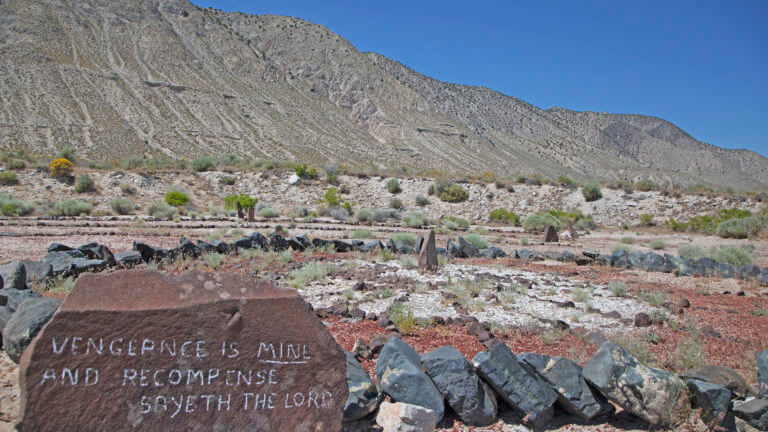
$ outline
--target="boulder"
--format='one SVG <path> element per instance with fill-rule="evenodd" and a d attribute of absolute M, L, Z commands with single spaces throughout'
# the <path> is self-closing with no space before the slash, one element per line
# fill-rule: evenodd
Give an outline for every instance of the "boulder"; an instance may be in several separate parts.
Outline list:
<path fill-rule="evenodd" d="M 678 257 L 678 266 L 675 271 L 675 275 L 680 276 L 693 276 L 701 274 L 698 266 L 696 261 L 691 259 L 682 257 Z"/>
<path fill-rule="evenodd" d="M 378 406 L 381 396 L 377 385 L 366 372 L 354 356 L 350 353 L 346 353 L 346 376 L 349 393 L 344 408 L 344 413 L 343 417 L 344 421 L 355 421 L 360 419 L 375 411 Z"/>
<path fill-rule="evenodd" d="M 341 240 L 332 240 L 333 248 L 336 252 L 343 253 L 352 251 L 355 249 L 351 244 Z"/>
<path fill-rule="evenodd" d="M 542 241 L 545 242 L 558 242 L 559 240 L 558 236 L 557 231 L 553 226 L 547 225 L 544 229 L 542 237 Z"/>
<path fill-rule="evenodd" d="M 438 267 L 438 259 L 437 255 L 434 230 L 431 229 L 419 253 L 418 264 L 419 269 L 429 271 L 435 271 Z"/>
<path fill-rule="evenodd" d="M 263 249 L 267 249 L 269 243 L 269 239 L 260 233 L 258 232 L 254 232 L 249 236 L 252 241 L 252 247 L 257 248 Z"/>
<path fill-rule="evenodd" d="M 140 264 L 144 260 L 140 252 L 134 251 L 125 251 L 127 252 L 122 252 L 115 255 L 115 258 L 118 266 L 128 268 L 130 268 Z"/>
<path fill-rule="evenodd" d="M 22 302 L 30 298 L 39 298 L 42 296 L 37 292 L 31 289 L 19 290 L 12 288 L 4 288 L 0 290 L 0 344 L 2 341 L 2 330 L 10 319 L 13 314 Z"/>
<path fill-rule="evenodd" d="M 6 324 L 3 330 L 3 346 L 8 356 L 13 362 L 18 363 L 24 351 L 32 340 L 53 315 L 55 313 L 62 301 L 57 298 L 31 298 L 24 300 L 13 314 Z"/>
<path fill-rule="evenodd" d="M 60 252 L 67 251 L 75 249 L 71 247 L 70 246 L 58 243 L 53 243 L 47 247 L 47 252 Z"/>
<path fill-rule="evenodd" d="M 634 320 L 634 326 L 637 327 L 647 327 L 651 325 L 652 325 L 652 321 L 650 317 L 647 313 L 643 312 L 640 312 L 635 315 Z"/>
<path fill-rule="evenodd" d="M 480 352 L 473 358 L 472 362 L 480 376 L 491 386 L 498 396 L 517 412 L 527 425 L 537 428 L 541 428 L 549 422 L 553 415 L 554 405 L 558 396 L 545 384 L 519 364 L 516 357 L 506 344 L 499 342 L 487 351 Z"/>
<path fill-rule="evenodd" d="M 27 289 L 27 276 L 26 269 L 23 263 L 18 261 L 14 261 L 0 267 L 0 288 L 10 288 L 19 290 L 23 290 Z"/>
<path fill-rule="evenodd" d="M 382 427 L 382 432 L 432 432 L 435 430 L 437 421 L 435 414 L 432 410 L 420 406 L 403 403 L 395 403 L 383 402 L 380 407 L 376 419 L 376 423 Z"/>
<path fill-rule="evenodd" d="M 459 244 L 459 248 L 461 257 L 467 258 L 471 258 L 480 256 L 479 251 L 477 248 L 465 240 L 463 236 L 458 238 Z"/>
<path fill-rule="evenodd" d="M 237 251 L 237 247 L 233 244 L 227 243 L 223 241 L 219 240 L 211 240 L 210 244 L 218 253 L 227 254 L 233 253 Z"/>
<path fill-rule="evenodd" d="M 719 263 L 711 258 L 703 257 L 697 260 L 696 262 L 699 269 L 699 273 L 704 276 L 710 276 L 715 274 Z"/>
<path fill-rule="evenodd" d="M 213 253 L 217 252 L 216 248 L 210 243 L 198 239 L 195 243 L 197 247 L 201 254 L 206 253 Z"/>
<path fill-rule="evenodd" d="M 42 259 L 43 262 L 51 265 L 54 276 L 65 276 L 69 274 L 71 270 L 71 265 L 74 258 L 69 254 L 64 251 L 56 251 L 47 253 Z"/>
<path fill-rule="evenodd" d="M 679 378 L 663 370 L 649 367 L 639 363 L 627 350 L 611 342 L 604 342 L 582 369 L 586 381 L 595 387 L 610 400 L 635 415 L 654 425 L 664 425 L 673 423 L 668 407 L 675 403 L 685 385 Z"/>
<path fill-rule="evenodd" d="M 645 258 L 645 254 L 636 250 L 629 253 L 627 257 L 630 267 L 634 269 L 638 269 L 642 268 L 643 259 Z"/>
<path fill-rule="evenodd" d="M 764 399 L 768 399 L 768 349 L 759 353 L 757 358 L 758 380 L 758 389 L 757 389 L 759 397 Z"/>
<path fill-rule="evenodd" d="M 549 386 L 558 396 L 558 402 L 565 410 L 585 420 L 589 420 L 599 415 L 612 412 L 614 408 L 600 392 L 591 388 L 583 377 L 582 368 L 576 363 L 568 359 L 557 357 L 550 357 L 546 355 L 533 353 L 522 353 L 517 356 L 518 362 L 522 362 L 534 370 Z"/>
<path fill-rule="evenodd" d="M 575 258 L 574 254 L 568 251 L 564 251 L 560 253 L 559 257 L 556 258 L 557 261 L 564 262 L 572 262 L 576 259 Z"/>
<path fill-rule="evenodd" d="M 200 256 L 201 252 L 200 248 L 193 242 L 185 238 L 181 238 L 178 246 L 174 248 L 170 251 L 170 255 L 174 257 L 178 256 L 192 258 L 197 258 Z"/>
<path fill-rule="evenodd" d="M 713 430 L 736 431 L 735 418 L 732 410 L 731 395 L 731 391 L 721 386 L 693 379 L 686 380 L 692 406 L 701 409 L 702 419 Z"/>
<path fill-rule="evenodd" d="M 54 277 L 53 267 L 49 262 L 25 260 L 21 261 L 25 267 L 27 279 L 27 283 L 34 283 L 45 280 L 45 279 Z"/>
<path fill-rule="evenodd" d="M 764 268 L 766 269 L 763 269 L 758 277 L 758 281 L 759 285 L 764 287 L 768 287 L 768 268 Z"/>
<path fill-rule="evenodd" d="M 376 364 L 376 372 L 377 378 L 383 392 L 388 395 L 395 401 L 426 407 L 434 412 L 436 421 L 440 421 L 444 414 L 444 403 L 440 392 L 430 378 L 423 372 L 420 358 L 415 350 L 397 337 L 393 337 L 386 342 L 382 349 Z"/>
<path fill-rule="evenodd" d="M 252 237 L 244 237 L 238 239 L 234 241 L 234 245 L 237 249 L 238 250 L 243 250 L 250 249 L 254 248 L 254 241 L 250 238 Z"/>
<path fill-rule="evenodd" d="M 303 246 L 304 250 L 305 250 L 312 247 L 312 242 L 308 237 L 301 235 L 303 236 L 296 236 L 295 239 L 298 242 Z"/>
<path fill-rule="evenodd" d="M 601 266 L 610 266 L 611 264 L 611 257 L 606 255 L 599 255 L 595 260 L 595 264 Z"/>
<path fill-rule="evenodd" d="M 287 181 L 288 181 L 288 184 L 291 185 L 296 186 L 301 184 L 301 177 L 296 174 L 292 174 Z"/>
<path fill-rule="evenodd" d="M 138 251 L 142 255 L 142 259 L 144 262 L 159 261 L 163 259 L 167 256 L 167 251 L 163 250 L 165 249 L 156 248 L 150 245 L 141 242 L 133 241 L 133 250 Z"/>
<path fill-rule="evenodd" d="M 324 239 L 318 238 L 313 238 L 312 240 L 312 244 L 314 248 L 321 249 L 331 248 L 333 246 L 332 242 Z"/>
<path fill-rule="evenodd" d="M 479 255 L 484 258 L 493 259 L 502 258 L 508 255 L 501 249 L 495 246 L 491 246 L 491 247 L 484 249 L 479 250 Z"/>
<path fill-rule="evenodd" d="M 98 259 L 93 259 L 77 258 L 72 260 L 72 264 L 71 271 L 73 275 L 78 275 L 85 272 L 97 272 L 105 270 L 107 267 L 106 261 Z"/>
<path fill-rule="evenodd" d="M 761 271 L 759 267 L 755 265 L 743 265 L 738 270 L 738 278 L 742 280 L 752 280 L 756 279 L 760 275 L 760 271 Z"/>
<path fill-rule="evenodd" d="M 720 365 L 705 365 L 684 371 L 680 375 L 684 380 L 693 379 L 719 385 L 725 387 L 738 397 L 743 399 L 749 396 L 756 396 L 757 392 L 749 385 L 744 377 L 739 372 L 732 368 Z"/>
<path fill-rule="evenodd" d="M 402 254 L 413 254 L 417 253 L 417 249 L 413 246 L 398 238 L 396 242 L 394 239 L 389 239 L 386 245 L 387 249 L 388 249 L 395 253 Z"/>
<path fill-rule="evenodd" d="M 768 430 L 768 400 L 756 398 L 734 406 L 733 413 L 734 411 L 735 416 L 747 422 L 751 426 L 761 431 L 765 431 Z"/>
<path fill-rule="evenodd" d="M 289 237 L 285 239 L 287 246 L 291 248 L 292 250 L 302 252 L 306 250 L 306 247 L 294 237 Z"/>
<path fill-rule="evenodd" d="M 109 267 L 115 265 L 115 258 L 112 252 L 104 245 L 94 242 L 79 246 L 77 249 L 83 253 L 87 259 L 97 259 L 104 260 Z"/>
<path fill-rule="evenodd" d="M 371 242 L 363 245 L 358 248 L 361 252 L 373 252 L 377 250 L 380 250 L 384 248 L 383 244 L 378 240 Z"/>
<path fill-rule="evenodd" d="M 735 266 L 729 263 L 718 263 L 717 268 L 716 266 L 715 272 L 719 277 L 724 278 L 732 278 L 736 277 L 738 271 Z"/>
<path fill-rule="evenodd" d="M 443 346 L 421 356 L 421 361 L 427 374 L 431 377 L 436 386 L 449 405 L 465 424 L 473 426 L 485 426 L 490 424 L 495 420 L 497 411 L 497 402 L 492 390 L 480 379 L 473 367 L 458 350 L 450 346 Z"/>
<path fill-rule="evenodd" d="M 594 259 L 587 256 L 582 255 L 577 257 L 574 260 L 577 266 L 581 266 L 590 265 L 594 262 Z"/>
<path fill-rule="evenodd" d="M 660 255 L 653 252 L 649 252 L 644 256 L 642 263 L 642 268 L 647 271 L 654 272 L 663 272 L 665 269 L 665 262 L 663 256 Z"/>
<path fill-rule="evenodd" d="M 276 252 L 280 252 L 285 250 L 289 247 L 283 236 L 274 233 L 269 235 L 269 247 Z"/>
<path fill-rule="evenodd" d="M 611 266 L 621 268 L 629 268 L 630 264 L 628 258 L 628 253 L 622 249 L 618 249 L 611 254 L 610 258 Z"/>
<path fill-rule="evenodd" d="M 446 245 L 446 249 L 447 253 L 450 257 L 456 258 L 460 257 L 460 253 L 461 253 L 458 246 L 449 240 Z"/>
<path fill-rule="evenodd" d="M 545 259 L 545 257 L 540 253 L 536 251 L 532 251 L 524 249 L 518 252 L 518 255 L 520 259 L 527 260 L 540 261 Z"/>

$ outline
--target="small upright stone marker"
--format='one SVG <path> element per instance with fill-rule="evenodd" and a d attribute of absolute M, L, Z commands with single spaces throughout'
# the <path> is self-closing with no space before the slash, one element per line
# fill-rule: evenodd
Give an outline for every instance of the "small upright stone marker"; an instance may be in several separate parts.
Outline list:
<path fill-rule="evenodd" d="M 543 239 L 542 237 L 543 242 L 558 242 L 559 240 L 558 234 L 556 229 L 550 225 L 547 225 L 544 229 Z"/>
<path fill-rule="evenodd" d="M 280 289 L 241 275 L 192 272 L 176 276 L 147 271 L 129 270 L 108 274 L 82 274 L 70 295 L 26 350 L 20 362 L 21 405 L 22 419 L 17 426 L 20 431 L 163 431 L 340 431 L 343 411 L 348 392 L 345 370 L 345 355 L 311 309 L 294 290 Z"/>
<path fill-rule="evenodd" d="M 238 202 L 236 202 L 237 214 L 238 219 L 244 219 L 244 212 L 241 204 L 238 200 Z"/>
<path fill-rule="evenodd" d="M 435 234 L 434 230 L 430 230 L 426 240 L 424 241 L 419 254 L 418 263 L 419 268 L 424 270 L 433 271 L 438 268 L 438 260 L 436 248 Z"/>

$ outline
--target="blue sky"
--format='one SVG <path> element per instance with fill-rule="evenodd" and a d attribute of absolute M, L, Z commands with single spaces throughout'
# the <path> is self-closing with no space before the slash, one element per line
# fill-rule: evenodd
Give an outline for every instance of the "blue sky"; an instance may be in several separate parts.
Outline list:
<path fill-rule="evenodd" d="M 727 148 L 748 148 L 768 157 L 768 1 L 612 1 L 472 1 L 391 0 L 379 2 L 318 0 L 194 0 L 194 4 L 230 11 L 294 16 L 325 26 L 345 38 L 362 51 L 374 51 L 401 62 L 422 73 L 444 81 L 485 86 L 522 99 L 543 108 L 558 106 L 576 110 L 654 115 L 673 122 L 699 140 Z"/>

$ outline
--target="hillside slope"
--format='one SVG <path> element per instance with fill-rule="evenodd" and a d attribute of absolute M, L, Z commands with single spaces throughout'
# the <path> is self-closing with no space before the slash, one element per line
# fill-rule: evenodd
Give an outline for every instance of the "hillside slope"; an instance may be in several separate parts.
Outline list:
<path fill-rule="evenodd" d="M 236 153 L 253 157 L 386 168 L 404 166 L 467 173 L 491 171 L 501 175 L 538 172 L 553 177 L 564 173 L 577 178 L 630 178 L 647 176 L 684 184 L 703 182 L 752 189 L 768 187 L 768 160 L 750 151 L 726 150 L 698 142 L 668 122 L 650 117 L 579 113 L 560 109 L 544 110 L 488 89 L 440 82 L 424 76 L 396 62 L 373 53 L 361 53 L 347 41 L 324 27 L 291 17 L 257 16 L 198 8 L 185 0 L 0 0 L 0 147 L 49 152 L 71 143 L 80 154 L 96 159 L 113 159 L 136 155 L 163 155 L 174 158 Z"/>

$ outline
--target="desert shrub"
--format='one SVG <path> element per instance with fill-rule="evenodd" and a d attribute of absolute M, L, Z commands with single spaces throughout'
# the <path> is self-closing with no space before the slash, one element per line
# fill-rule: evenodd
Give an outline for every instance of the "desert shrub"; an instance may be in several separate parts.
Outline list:
<path fill-rule="evenodd" d="M 655 225 L 654 220 L 653 222 L 654 216 L 651 214 L 642 214 L 640 217 L 640 224 L 644 226 L 651 226 Z"/>
<path fill-rule="evenodd" d="M 177 208 L 168 204 L 164 202 L 153 202 L 147 209 L 147 213 L 151 216 L 157 218 L 171 218 L 178 213 Z"/>
<path fill-rule="evenodd" d="M 130 170 L 135 170 L 142 167 L 145 163 L 145 159 L 141 157 L 135 156 L 131 156 L 121 161 L 120 164 L 123 169 Z"/>
<path fill-rule="evenodd" d="M 268 206 L 264 206 L 258 210 L 258 216 L 262 218 L 274 218 L 278 216 L 278 214 L 273 208 Z"/>
<path fill-rule="evenodd" d="M 393 234 L 391 238 L 393 242 L 400 242 L 409 246 L 414 247 L 418 246 L 418 239 L 415 234 L 404 232 L 399 232 L 394 234 Z"/>
<path fill-rule="evenodd" d="M 396 197 L 394 197 L 390 199 L 389 203 L 389 207 L 393 209 L 398 209 L 402 208 L 403 202 L 402 204 L 402 200 Z"/>
<path fill-rule="evenodd" d="M 422 207 L 426 206 L 430 204 L 430 202 L 428 198 L 421 195 L 420 195 L 415 198 L 415 204 L 418 206 Z"/>
<path fill-rule="evenodd" d="M 764 225 L 763 221 L 758 216 L 751 216 L 741 218 L 729 219 L 719 223 L 716 228 L 717 235 L 723 238 L 745 238 L 756 235 L 760 232 Z"/>
<path fill-rule="evenodd" d="M 335 265 L 327 263 L 315 262 L 311 262 L 306 264 L 301 268 L 290 272 L 287 277 L 289 285 L 296 287 L 303 287 L 307 282 L 317 281 L 324 282 L 327 277 L 338 272 L 339 268 Z"/>
<path fill-rule="evenodd" d="M 462 237 L 466 241 L 478 249 L 485 249 L 489 247 L 489 244 L 486 238 L 478 234 L 471 233 L 473 234 L 468 234 Z"/>
<path fill-rule="evenodd" d="M 464 188 L 459 185 L 454 184 L 443 191 L 440 195 L 441 201 L 452 203 L 462 202 L 467 200 L 470 194 Z"/>
<path fill-rule="evenodd" d="M 611 252 L 613 253 L 622 250 L 628 253 L 632 251 L 631 247 L 625 244 L 619 243 L 612 245 Z"/>
<path fill-rule="evenodd" d="M 18 184 L 18 178 L 16 174 L 12 172 L 0 172 L 0 185 L 14 185 Z"/>
<path fill-rule="evenodd" d="M 229 210 L 236 209 L 239 202 L 242 209 L 247 209 L 255 206 L 259 201 L 257 197 L 252 197 L 247 194 L 241 194 L 235 194 L 224 197 L 224 201 L 225 209 Z"/>
<path fill-rule="evenodd" d="M 131 185 L 127 184 L 122 184 L 118 187 L 124 195 L 133 195 L 137 192 L 136 188 Z"/>
<path fill-rule="evenodd" d="M 680 221 L 676 221 L 674 218 L 670 218 L 664 221 L 665 225 L 667 228 L 677 232 L 681 232 L 687 230 L 688 228 L 688 224 Z"/>
<path fill-rule="evenodd" d="M 649 244 L 650 248 L 656 250 L 662 250 L 666 248 L 666 244 L 663 240 L 659 239 L 653 239 Z"/>
<path fill-rule="evenodd" d="M 189 200 L 189 196 L 182 191 L 178 190 L 171 190 L 165 194 L 165 202 L 169 205 L 175 207 L 180 207 L 186 205 Z"/>
<path fill-rule="evenodd" d="M 442 219 L 441 222 L 445 227 L 452 230 L 463 229 L 467 229 L 470 227 L 470 223 L 468 219 L 452 216 L 447 216 Z"/>
<path fill-rule="evenodd" d="M 404 226 L 418 228 L 430 224 L 429 220 L 426 216 L 421 213 L 417 212 L 411 212 L 402 219 Z"/>
<path fill-rule="evenodd" d="M 218 269 L 223 263 L 226 257 L 226 254 L 212 252 L 208 252 L 203 254 L 201 258 L 205 262 L 206 266 L 214 270 Z"/>
<path fill-rule="evenodd" d="M 598 200 L 598 199 L 602 198 L 602 192 L 599 185 L 596 181 L 587 181 L 582 188 L 582 195 L 584 196 L 585 200 L 589 202 Z"/>
<path fill-rule="evenodd" d="M 491 221 L 498 221 L 508 223 L 510 223 L 515 226 L 520 226 L 520 216 L 510 210 L 499 208 L 500 209 L 495 209 L 490 212 L 489 216 Z"/>
<path fill-rule="evenodd" d="M 428 191 L 428 195 L 437 195 L 438 197 L 447 189 L 454 184 L 450 180 L 444 179 L 436 179 L 433 184 L 429 187 Z"/>
<path fill-rule="evenodd" d="M 361 208 L 356 211 L 355 215 L 355 219 L 359 222 L 370 222 L 373 218 L 373 212 L 371 209 L 367 208 Z"/>
<path fill-rule="evenodd" d="M 206 156 L 207 157 L 202 157 L 194 159 L 191 164 L 192 171 L 199 172 L 210 171 L 216 167 L 216 161 L 214 158 Z"/>
<path fill-rule="evenodd" d="M 396 301 L 390 306 L 390 319 L 397 327 L 400 334 L 407 335 L 411 333 L 416 324 L 416 320 L 413 314 L 412 308 L 408 304 Z"/>
<path fill-rule="evenodd" d="M 86 202 L 73 199 L 62 201 L 56 203 L 52 213 L 55 216 L 71 216 L 88 215 L 92 210 L 93 206 Z"/>
<path fill-rule="evenodd" d="M 5 216 L 25 216 L 31 214 L 35 208 L 33 203 L 28 202 L 24 202 L 15 198 L 12 194 L 0 193 L 0 212 Z"/>
<path fill-rule="evenodd" d="M 367 229 L 357 229 L 352 232 L 352 238 L 357 239 L 369 239 L 373 238 L 373 233 L 371 230 Z"/>
<path fill-rule="evenodd" d="M 724 246 L 714 247 L 709 250 L 709 256 L 713 259 L 720 262 L 730 263 L 736 267 L 753 264 L 754 260 L 753 249 L 752 245 L 745 245 L 743 246 Z"/>
<path fill-rule="evenodd" d="M 707 255 L 705 250 L 698 246 L 691 244 L 685 244 L 677 247 L 677 251 L 679 256 L 685 258 L 696 260 L 703 257 Z"/>
<path fill-rule="evenodd" d="M 329 208 L 340 207 L 350 211 L 352 210 L 352 206 L 347 200 L 340 196 L 337 189 L 333 187 L 329 187 L 324 196 L 324 200 Z"/>
<path fill-rule="evenodd" d="M 522 226 L 526 231 L 542 231 L 548 224 L 558 230 L 563 228 L 563 223 L 556 217 L 548 213 L 537 213 L 527 218 L 523 223 Z"/>
<path fill-rule="evenodd" d="M 126 198 L 116 198 L 110 202 L 110 206 L 117 214 L 124 215 L 130 214 L 134 209 L 134 204 L 130 199 Z"/>
<path fill-rule="evenodd" d="M 394 178 L 391 179 L 386 182 L 386 187 L 388 191 L 392 194 L 396 194 L 402 191 L 398 179 Z"/>
<path fill-rule="evenodd" d="M 96 188 L 95 189 L 95 184 L 92 178 L 86 173 L 81 175 L 77 176 L 74 188 L 75 192 L 80 193 L 88 193 L 95 192 Z"/>
<path fill-rule="evenodd" d="M 26 166 L 26 165 L 25 161 L 18 159 L 12 159 L 6 162 L 6 164 L 7 168 L 13 170 L 23 170 Z"/>
<path fill-rule="evenodd" d="M 658 189 L 658 185 L 657 185 L 651 180 L 647 178 L 638 181 L 634 183 L 634 189 L 645 192 L 656 189 Z"/>
<path fill-rule="evenodd" d="M 295 172 L 299 177 L 304 178 L 314 179 L 318 177 L 317 169 L 313 167 L 308 169 L 307 164 L 297 164 L 294 169 Z"/>
<path fill-rule="evenodd" d="M 70 145 L 67 145 L 62 148 L 57 154 L 57 158 L 61 158 L 66 159 L 70 161 L 75 161 L 75 155 L 76 151 L 74 147 Z"/>
<path fill-rule="evenodd" d="M 50 173 L 53 178 L 61 179 L 70 176 L 74 168 L 74 164 L 66 158 L 59 158 L 52 161 L 49 165 L 49 169 Z"/>
<path fill-rule="evenodd" d="M 626 244 L 633 244 L 635 243 L 635 239 L 632 237 L 626 236 L 628 237 L 622 237 L 621 239 L 621 243 Z"/>
<path fill-rule="evenodd" d="M 380 223 L 386 222 L 391 219 L 399 220 L 399 216 L 396 211 L 397 210 L 391 209 L 376 209 L 373 214 L 373 220 Z"/>
<path fill-rule="evenodd" d="M 568 177 L 564 175 L 562 175 L 557 178 L 556 183 L 562 186 L 575 186 L 576 182 Z"/>
<path fill-rule="evenodd" d="M 328 210 L 331 217 L 335 219 L 343 222 L 348 220 L 350 216 L 349 211 L 343 208 L 339 207 L 333 207 Z"/>

